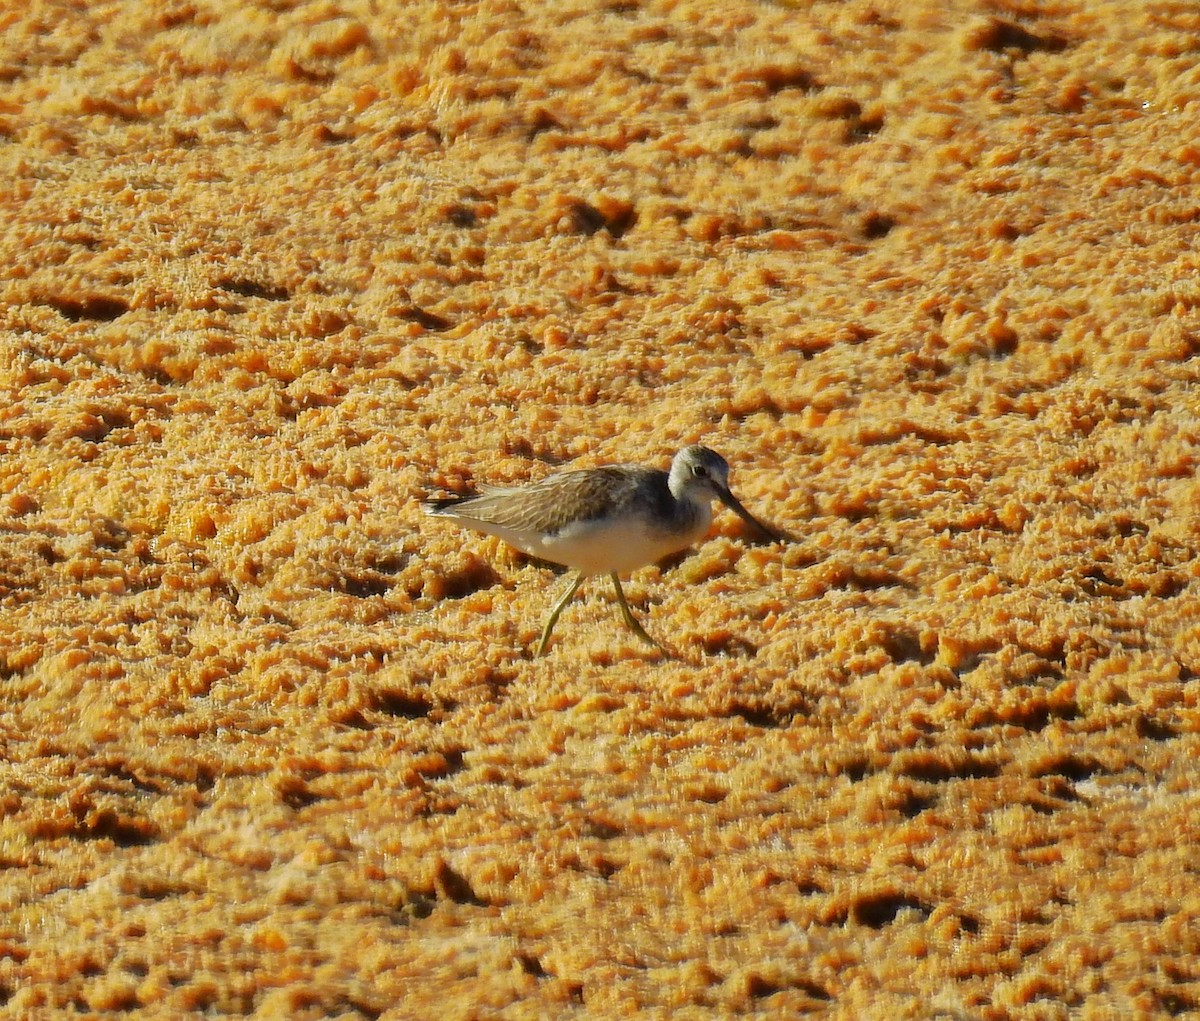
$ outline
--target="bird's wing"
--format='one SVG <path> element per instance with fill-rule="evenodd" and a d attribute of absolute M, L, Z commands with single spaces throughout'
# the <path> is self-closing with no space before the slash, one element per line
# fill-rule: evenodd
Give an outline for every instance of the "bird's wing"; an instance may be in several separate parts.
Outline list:
<path fill-rule="evenodd" d="M 447 508 L 447 513 L 462 520 L 493 524 L 507 529 L 554 535 L 572 523 L 602 517 L 627 500 L 640 481 L 640 473 L 655 474 L 652 470 L 607 467 L 559 473 L 525 487 L 484 490 L 480 495 L 467 499 Z"/>

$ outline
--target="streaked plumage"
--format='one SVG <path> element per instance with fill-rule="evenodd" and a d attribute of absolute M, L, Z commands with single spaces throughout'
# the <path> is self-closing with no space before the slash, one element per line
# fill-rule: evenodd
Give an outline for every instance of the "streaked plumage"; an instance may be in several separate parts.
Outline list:
<path fill-rule="evenodd" d="M 543 631 L 537 655 L 545 651 L 555 621 L 584 578 L 605 572 L 612 577 L 625 622 L 643 640 L 658 645 L 631 616 L 618 575 L 654 562 L 700 541 L 711 523 L 711 500 L 718 499 L 767 537 L 778 538 L 747 511 L 728 490 L 728 463 L 711 449 L 696 444 L 677 453 L 668 472 L 629 464 L 563 472 L 524 487 L 481 487 L 480 494 L 432 501 L 427 511 L 496 536 L 532 556 L 576 569 L 578 576 L 556 604 Z"/>

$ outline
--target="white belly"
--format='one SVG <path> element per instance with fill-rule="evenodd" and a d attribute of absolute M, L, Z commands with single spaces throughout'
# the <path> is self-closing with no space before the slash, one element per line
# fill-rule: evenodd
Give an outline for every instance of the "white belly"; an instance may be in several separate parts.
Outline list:
<path fill-rule="evenodd" d="M 495 535 L 532 556 L 576 569 L 586 575 L 628 572 L 655 562 L 700 540 L 708 530 L 712 514 L 700 514 L 694 526 L 685 533 L 668 533 L 648 528 L 641 519 L 587 521 L 572 525 L 549 537 L 506 529 L 498 526 L 474 523 L 476 527 Z"/>

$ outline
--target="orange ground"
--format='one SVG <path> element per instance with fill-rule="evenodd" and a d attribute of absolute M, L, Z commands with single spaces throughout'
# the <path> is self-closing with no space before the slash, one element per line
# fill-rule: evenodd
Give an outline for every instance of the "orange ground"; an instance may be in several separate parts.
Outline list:
<path fill-rule="evenodd" d="M 49 0 L 0 10 L 0 741 L 0 1017 L 35 1018 L 98 1010 L 138 1017 L 391 1018 L 722 1017 L 1118 1019 L 1181 1016 L 1200 1010 L 1200 395 L 1200 12 L 1192 0 L 681 2 L 99 3 Z M 793 536 L 786 547 L 757 546 L 728 512 L 690 557 L 637 573 L 625 587 L 646 627 L 680 653 L 669 661 L 623 630 L 606 585 L 594 583 L 566 610 L 545 659 L 529 656 L 560 580 L 494 541 L 419 513 L 428 494 L 539 477 L 568 463 L 653 462 L 698 439 L 723 452 L 746 506 Z"/>

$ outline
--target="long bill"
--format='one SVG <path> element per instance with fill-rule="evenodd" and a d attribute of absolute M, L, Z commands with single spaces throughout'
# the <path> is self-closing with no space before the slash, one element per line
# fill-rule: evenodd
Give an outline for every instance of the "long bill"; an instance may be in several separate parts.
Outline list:
<path fill-rule="evenodd" d="M 784 541 L 784 536 L 769 528 L 752 515 L 733 495 L 727 488 L 721 488 L 718 493 L 719 498 L 723 504 L 733 511 L 744 521 L 752 526 L 771 541 L 780 542 Z"/>

